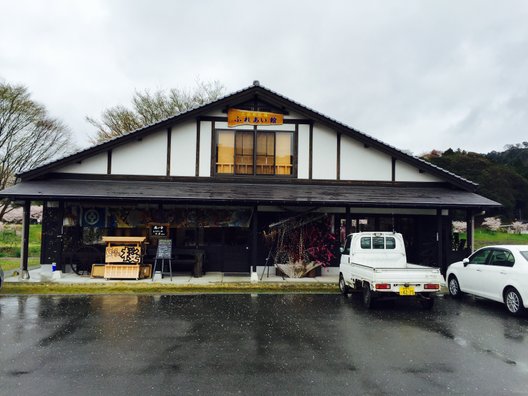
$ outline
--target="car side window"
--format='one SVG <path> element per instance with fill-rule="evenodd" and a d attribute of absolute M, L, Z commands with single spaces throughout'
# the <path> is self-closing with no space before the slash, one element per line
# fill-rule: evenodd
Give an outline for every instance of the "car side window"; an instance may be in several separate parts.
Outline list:
<path fill-rule="evenodd" d="M 386 249 L 395 249 L 396 245 L 395 238 L 391 237 L 387 237 L 386 240 Z"/>
<path fill-rule="evenodd" d="M 484 265 L 486 264 L 488 259 L 491 252 L 491 250 L 487 249 L 483 249 L 474 253 L 469 259 L 469 263 L 472 264 L 477 264 Z"/>
<path fill-rule="evenodd" d="M 494 250 L 491 256 L 490 265 L 492 265 L 504 267 L 513 267 L 515 260 L 513 255 L 510 251 L 504 250 Z"/>

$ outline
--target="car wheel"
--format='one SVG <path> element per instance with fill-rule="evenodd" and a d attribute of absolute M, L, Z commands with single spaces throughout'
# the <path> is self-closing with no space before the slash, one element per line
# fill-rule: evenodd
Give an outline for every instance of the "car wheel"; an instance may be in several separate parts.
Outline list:
<path fill-rule="evenodd" d="M 462 294 L 458 280 L 453 274 L 449 279 L 448 283 L 448 287 L 449 293 L 452 297 L 456 298 L 460 298 Z"/>
<path fill-rule="evenodd" d="M 373 307 L 374 298 L 374 294 L 371 290 L 369 284 L 366 284 L 363 288 L 363 303 L 366 308 L 369 309 Z"/>
<path fill-rule="evenodd" d="M 524 309 L 523 302 L 521 297 L 518 291 L 515 288 L 511 287 L 506 290 L 504 297 L 504 301 L 507 308 L 510 313 L 517 316 L 523 313 Z"/>
<path fill-rule="evenodd" d="M 342 274 L 340 272 L 339 279 L 339 288 L 342 294 L 345 295 L 349 294 L 350 292 L 350 288 L 346 283 Z"/>

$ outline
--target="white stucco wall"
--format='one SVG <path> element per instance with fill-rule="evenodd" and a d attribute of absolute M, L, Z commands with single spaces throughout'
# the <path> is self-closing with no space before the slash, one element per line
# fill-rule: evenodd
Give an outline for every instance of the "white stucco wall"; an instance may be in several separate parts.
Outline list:
<path fill-rule="evenodd" d="M 365 148 L 363 144 L 347 136 L 342 135 L 341 141 L 340 176 L 341 180 L 345 180 L 392 181 L 392 160 L 391 156 L 371 148 Z"/>
<path fill-rule="evenodd" d="M 139 141 L 131 141 L 112 150 L 112 175 L 142 175 L 165 176 L 167 163 L 167 130 L 161 130 L 143 138 Z M 365 148 L 363 144 L 348 136 L 341 135 L 340 179 L 346 181 L 392 181 L 392 157 L 371 147 Z M 197 124 L 195 120 L 174 125 L 171 133 L 170 176 L 196 176 L 196 148 Z M 337 132 L 316 122 L 313 127 L 312 179 L 337 180 Z M 213 124 L 215 129 L 253 130 L 253 126 L 241 126 L 229 129 L 226 122 L 200 121 L 200 138 L 199 177 L 211 177 L 212 134 Z M 297 174 L 299 179 L 309 179 L 310 126 L 306 124 L 298 124 Z M 83 160 L 79 163 L 73 163 L 55 171 L 61 173 L 107 174 L 107 153 L 103 152 Z M 395 180 L 399 182 L 442 182 L 442 178 L 426 173 L 420 173 L 416 167 L 398 160 L 395 169 Z M 259 126 L 257 130 L 284 131 L 295 131 L 295 124 L 286 124 L 279 126 Z M 289 114 L 285 119 L 299 119 L 304 118 L 297 114 Z M 208 115 L 227 116 L 219 110 Z"/>
<path fill-rule="evenodd" d="M 395 174 L 395 180 L 399 182 L 441 182 L 442 180 L 435 176 L 431 175 L 427 173 L 420 173 L 418 169 L 406 163 L 400 161 L 396 161 Z"/>
<path fill-rule="evenodd" d="M 289 114 L 284 116 L 284 119 L 293 119 L 297 120 L 302 119 L 307 119 L 307 117 L 302 115 L 298 113 L 293 112 L 289 112 Z"/>
<path fill-rule="evenodd" d="M 144 137 L 140 141 L 136 140 L 127 143 L 112 150 L 112 164 L 111 166 L 112 174 L 119 175 L 145 175 L 162 176 L 166 175 L 167 153 L 167 130 L 162 130 Z"/>
<path fill-rule="evenodd" d="M 317 124 L 315 124 L 313 128 L 313 141 L 312 174 L 312 179 L 316 179 L 337 180 L 337 135 L 335 131 Z"/>
<path fill-rule="evenodd" d="M 309 179 L 309 142 L 310 126 L 307 124 L 300 124 L 298 132 L 298 179 Z"/>
<path fill-rule="evenodd" d="M 171 146 L 171 176 L 195 176 L 196 169 L 196 145 L 197 125 L 196 121 L 190 121 L 174 126 L 172 129 Z"/>
<path fill-rule="evenodd" d="M 107 159 L 108 157 L 106 152 L 84 159 L 81 163 L 76 163 L 65 166 L 55 171 L 61 173 L 69 173 L 92 174 L 107 174 Z"/>
<path fill-rule="evenodd" d="M 201 121 L 200 126 L 200 149 L 199 172 L 199 176 L 206 177 L 211 176 L 211 156 L 212 122 L 208 121 Z"/>
<path fill-rule="evenodd" d="M 258 125 L 257 130 L 262 131 L 283 131 L 294 132 L 295 130 L 295 125 L 293 124 L 284 124 L 282 125 L 271 125 L 259 126 Z"/>
<path fill-rule="evenodd" d="M 224 121 L 215 121 L 214 126 L 215 129 L 250 129 L 252 128 L 252 126 L 244 125 L 237 126 L 235 127 L 229 128 L 228 125 L 227 121 L 223 122 Z"/>

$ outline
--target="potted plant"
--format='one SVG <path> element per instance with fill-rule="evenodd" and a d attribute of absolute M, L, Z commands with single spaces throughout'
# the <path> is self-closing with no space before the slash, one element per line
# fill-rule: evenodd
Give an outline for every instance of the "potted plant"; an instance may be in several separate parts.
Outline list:
<path fill-rule="evenodd" d="M 294 278 L 307 277 L 313 277 L 321 274 L 321 267 L 325 267 L 335 258 L 338 242 L 336 236 L 332 232 L 330 220 L 326 215 L 317 214 L 317 216 L 311 216 L 311 220 L 303 217 L 304 218 L 282 222 L 276 229 L 265 235 L 272 245 L 276 246 L 274 258 L 275 265 L 277 269 L 277 274 L 284 275 Z"/>

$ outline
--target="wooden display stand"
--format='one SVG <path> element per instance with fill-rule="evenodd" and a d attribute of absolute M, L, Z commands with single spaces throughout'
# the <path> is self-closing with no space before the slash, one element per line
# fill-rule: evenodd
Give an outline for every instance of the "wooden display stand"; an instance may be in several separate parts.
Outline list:
<path fill-rule="evenodd" d="M 145 241 L 145 237 L 108 236 L 104 236 L 103 239 L 107 244 L 105 254 L 104 279 L 140 279 L 151 275 L 151 266 L 141 266 L 142 243 Z"/>
<path fill-rule="evenodd" d="M 105 268 L 105 264 L 92 264 L 91 274 L 91 278 L 104 278 Z"/>

